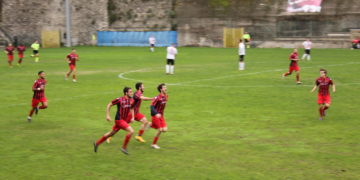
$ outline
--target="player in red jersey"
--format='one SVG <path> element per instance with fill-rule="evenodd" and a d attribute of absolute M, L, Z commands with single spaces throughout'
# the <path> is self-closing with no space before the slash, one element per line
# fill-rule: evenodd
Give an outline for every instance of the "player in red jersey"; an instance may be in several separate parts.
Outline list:
<path fill-rule="evenodd" d="M 65 79 L 66 81 L 72 72 L 73 83 L 74 82 L 76 82 L 76 61 L 79 61 L 79 57 L 77 53 L 76 55 L 76 49 L 72 49 L 71 53 L 66 56 L 66 60 L 69 64 L 69 72 L 66 73 Z"/>
<path fill-rule="evenodd" d="M 315 84 L 315 85 L 311 91 L 312 92 L 314 92 L 319 86 L 318 97 L 319 110 L 320 116 L 320 120 L 324 120 L 323 119 L 325 115 L 325 111 L 330 107 L 331 101 L 329 89 L 329 86 L 332 86 L 332 91 L 335 92 L 336 92 L 335 84 L 333 82 L 328 76 L 327 78 L 327 71 L 324 69 L 320 69 L 320 77 L 316 79 Z"/>
<path fill-rule="evenodd" d="M 295 48 L 291 54 L 289 58 L 290 61 L 289 72 L 284 73 L 282 76 L 285 77 L 292 74 L 293 71 L 297 72 L 296 73 L 296 82 L 297 84 L 301 84 L 300 77 L 300 69 L 298 65 L 299 58 L 298 57 L 298 50 Z"/>
<path fill-rule="evenodd" d="M 154 98 L 151 104 L 150 109 L 151 107 L 151 112 L 152 120 L 151 127 L 158 130 L 158 131 L 155 136 L 152 144 L 151 147 L 156 149 L 160 149 L 160 148 L 157 144 L 157 142 L 162 132 L 166 132 L 167 131 L 167 127 L 164 116 L 164 111 L 168 98 L 166 85 L 162 83 L 163 84 L 158 85 L 158 87 L 157 88 L 160 93 L 159 95 Z"/>
<path fill-rule="evenodd" d="M 45 96 L 45 86 L 47 82 L 45 79 L 45 72 L 43 71 L 39 71 L 38 73 L 39 79 L 37 79 L 34 83 L 32 87 L 32 89 L 34 93 L 32 100 L 32 109 L 30 110 L 28 118 L 27 117 L 28 122 L 31 122 L 33 113 L 38 114 L 39 109 L 46 109 L 48 106 L 47 100 Z M 39 108 L 38 105 L 41 101 L 42 104 Z"/>
<path fill-rule="evenodd" d="M 14 58 L 13 56 L 15 49 L 15 48 L 10 42 L 7 47 L 6 47 L 4 51 L 5 53 L 6 55 L 7 53 L 9 67 L 12 68 L 13 66 L 12 67 L 12 62 Z"/>
<path fill-rule="evenodd" d="M 17 50 L 19 59 L 18 61 L 18 65 L 21 65 L 22 61 L 24 57 L 24 53 L 26 50 L 26 46 L 22 44 L 21 44 L 17 46 Z"/>
<path fill-rule="evenodd" d="M 127 147 L 127 146 L 134 131 L 132 127 L 128 124 L 134 121 L 134 101 L 132 97 L 133 95 L 132 89 L 129 87 L 125 87 L 123 90 L 124 96 L 122 97 L 117 98 L 113 100 L 107 105 L 106 114 L 106 119 L 107 121 L 111 121 L 110 112 L 110 108 L 115 105 L 117 105 L 117 112 L 115 118 L 115 124 L 112 129 L 112 130 L 105 134 L 98 140 L 94 143 L 94 152 L 97 152 L 98 146 L 102 143 L 108 138 L 113 136 L 114 135 L 121 129 L 127 131 L 121 150 L 124 154 L 128 154 Z"/>
<path fill-rule="evenodd" d="M 144 97 L 143 94 L 144 90 L 144 86 L 143 83 L 139 82 L 135 84 L 136 91 L 133 97 L 134 101 L 134 116 L 135 114 L 134 120 L 135 120 L 142 123 L 142 124 L 137 136 L 135 136 L 135 139 L 138 141 L 143 143 L 146 142 L 142 137 L 143 134 L 145 130 L 149 123 L 144 115 L 140 113 L 140 108 L 142 100 L 148 101 L 149 100 L 153 100 L 153 98 Z M 110 143 L 111 139 L 111 137 L 110 136 L 107 140 L 107 143 Z"/>

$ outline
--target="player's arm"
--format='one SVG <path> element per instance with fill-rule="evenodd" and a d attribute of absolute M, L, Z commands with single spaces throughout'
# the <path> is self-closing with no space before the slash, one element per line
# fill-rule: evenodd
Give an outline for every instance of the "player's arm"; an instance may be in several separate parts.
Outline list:
<path fill-rule="evenodd" d="M 130 111 L 131 115 L 132 115 L 131 121 L 132 123 L 135 119 L 134 108 L 131 108 Z"/>
<path fill-rule="evenodd" d="M 315 84 L 311 91 L 310 90 L 311 93 L 315 91 L 316 90 L 318 86 Z"/>
<path fill-rule="evenodd" d="M 335 94 L 336 90 L 335 84 L 332 84 L 332 89 Z"/>
<path fill-rule="evenodd" d="M 155 98 L 151 98 L 142 96 L 140 98 L 141 100 L 150 101 L 148 100 L 153 100 Z"/>
<path fill-rule="evenodd" d="M 113 105 L 113 103 L 112 102 L 108 103 L 108 104 L 106 108 L 106 119 L 107 121 L 111 121 L 110 112 L 110 110 Z"/>
<path fill-rule="evenodd" d="M 69 57 L 67 55 L 65 60 L 69 63 L 71 62 Z"/>

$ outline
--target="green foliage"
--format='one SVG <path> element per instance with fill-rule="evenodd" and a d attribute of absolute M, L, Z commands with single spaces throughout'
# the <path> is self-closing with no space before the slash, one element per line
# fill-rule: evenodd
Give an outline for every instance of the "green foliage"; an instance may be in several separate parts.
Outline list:
<path fill-rule="evenodd" d="M 209 2 L 210 6 L 214 7 L 218 7 L 225 8 L 229 7 L 231 3 L 231 0 L 209 0 Z"/>

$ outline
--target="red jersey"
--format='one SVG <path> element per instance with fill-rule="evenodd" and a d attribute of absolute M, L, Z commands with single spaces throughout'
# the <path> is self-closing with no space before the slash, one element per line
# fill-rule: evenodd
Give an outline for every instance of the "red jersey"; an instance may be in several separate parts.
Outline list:
<path fill-rule="evenodd" d="M 131 109 L 132 109 L 134 102 L 133 98 L 128 98 L 125 96 L 117 98 L 113 100 L 112 101 L 112 105 L 117 105 L 117 112 L 115 118 L 115 120 L 126 120 L 129 114 Z"/>
<path fill-rule="evenodd" d="M 319 77 L 318 79 L 317 77 L 315 84 L 316 82 L 316 84 L 319 88 L 318 94 L 322 96 L 326 96 L 330 94 L 329 91 L 329 86 L 334 84 L 333 83 L 332 80 L 328 77 Z"/>
<path fill-rule="evenodd" d="M 5 48 L 5 52 L 6 51 L 9 53 L 6 55 L 13 55 L 13 53 L 15 49 L 13 46 L 9 46 Z"/>
<path fill-rule="evenodd" d="M 141 90 L 140 90 L 136 91 L 136 92 L 133 97 L 134 99 L 134 114 L 140 113 L 139 112 L 140 108 L 142 100 L 141 101 L 141 97 L 143 94 Z"/>
<path fill-rule="evenodd" d="M 19 45 L 20 46 L 17 46 L 18 55 L 19 54 L 23 54 L 26 49 L 26 46 Z"/>
<path fill-rule="evenodd" d="M 78 55 L 75 53 L 71 53 L 67 55 L 66 58 L 71 62 L 68 64 L 75 65 L 76 65 L 76 62 L 78 58 Z"/>
<path fill-rule="evenodd" d="M 154 98 L 151 104 L 152 108 L 153 106 L 154 108 L 155 109 L 151 108 L 151 115 L 153 116 L 158 113 L 160 113 L 162 115 L 164 114 L 164 110 L 168 99 L 168 95 L 164 95 L 160 94 Z"/>
<path fill-rule="evenodd" d="M 296 59 L 298 59 L 298 53 L 295 52 L 291 54 L 289 58 L 289 59 L 291 62 L 290 61 L 290 66 L 294 66 L 292 67 L 297 66 L 298 66 L 297 61 L 293 60 Z"/>
<path fill-rule="evenodd" d="M 45 79 L 40 78 L 38 79 L 34 82 L 32 89 L 33 88 L 34 93 L 33 98 L 36 99 L 40 99 L 45 97 L 45 86 L 47 82 Z M 37 88 L 41 88 L 41 90 L 37 90 Z"/>

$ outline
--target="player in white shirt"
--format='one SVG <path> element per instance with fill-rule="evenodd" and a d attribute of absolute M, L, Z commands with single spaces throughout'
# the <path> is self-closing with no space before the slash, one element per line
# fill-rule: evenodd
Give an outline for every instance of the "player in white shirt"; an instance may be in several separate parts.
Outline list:
<path fill-rule="evenodd" d="M 174 68 L 175 60 L 175 56 L 176 56 L 178 52 L 176 48 L 176 45 L 174 44 L 170 45 L 172 46 L 167 47 L 167 58 L 166 56 L 167 60 L 166 69 L 166 74 L 174 74 Z"/>
<path fill-rule="evenodd" d="M 308 38 L 307 40 L 303 42 L 303 46 L 305 50 L 305 52 L 302 57 L 302 61 L 303 60 L 306 58 L 308 59 L 306 60 L 311 60 L 310 52 L 312 47 L 312 43 Z"/>
<path fill-rule="evenodd" d="M 154 51 L 156 40 L 154 36 L 150 36 L 149 38 L 150 50 L 151 52 L 155 52 Z"/>
<path fill-rule="evenodd" d="M 240 39 L 239 42 L 239 51 L 238 49 L 239 57 L 239 70 L 244 70 L 245 68 L 244 58 L 245 56 L 245 45 L 242 39 Z"/>

